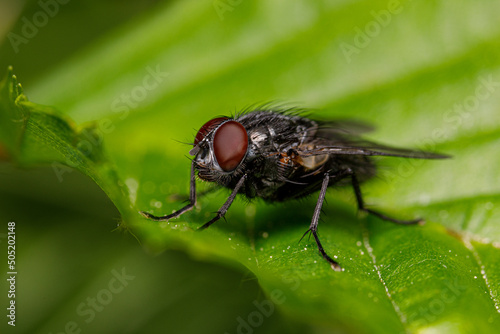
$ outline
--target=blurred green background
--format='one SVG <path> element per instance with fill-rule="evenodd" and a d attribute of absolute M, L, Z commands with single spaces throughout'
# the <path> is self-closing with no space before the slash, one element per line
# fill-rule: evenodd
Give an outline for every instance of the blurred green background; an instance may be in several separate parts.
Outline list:
<path fill-rule="evenodd" d="M 127 197 L 115 192 L 105 177 L 100 189 L 92 179 L 76 171 L 59 174 L 43 159 L 20 164 L 0 153 L 0 221 L 16 221 L 18 314 L 15 330 L 1 322 L 1 332 L 38 333 L 68 332 L 74 321 L 82 333 L 233 333 L 246 330 L 239 326 L 279 289 L 289 289 L 297 279 L 301 288 L 286 292 L 287 302 L 248 331 L 300 333 L 496 332 L 499 323 L 500 253 L 499 172 L 499 123 L 500 34 L 498 1 L 228 1 L 11 1 L 1 0 L 0 7 L 0 72 L 11 66 L 30 101 L 55 107 L 81 130 L 97 119 L 104 159 L 116 168 L 120 186 L 129 190 Z M 376 219 L 356 216 L 351 190 L 330 193 L 321 232 L 325 244 L 346 268 L 344 276 L 334 276 L 317 255 L 313 243 L 297 243 L 309 224 L 315 196 L 302 202 L 275 206 L 237 201 L 224 222 L 196 238 L 168 226 L 148 225 L 132 212 L 148 209 L 159 215 L 180 206 L 170 195 L 188 191 L 189 163 L 185 144 L 208 119 L 270 100 L 318 109 L 315 114 L 323 118 L 359 118 L 378 127 L 369 138 L 400 146 L 419 147 L 454 154 L 454 161 L 415 163 L 384 160 L 380 177 L 363 187 L 369 202 L 402 216 L 424 216 L 429 222 L 422 229 L 408 229 L 385 224 Z M 200 208 L 178 222 L 181 227 L 204 223 L 225 199 L 225 191 L 205 198 Z M 123 270 L 132 278 L 121 292 L 109 295 L 111 279 Z M 92 319 L 83 314 L 90 297 L 106 301 Z M 0 246 L 6 250 L 6 226 L 0 233 Z M 459 291 L 449 304 L 444 297 L 450 291 Z M 5 301 L 6 281 L 1 280 L 0 293 Z M 100 144 L 90 153 L 100 156 Z"/>

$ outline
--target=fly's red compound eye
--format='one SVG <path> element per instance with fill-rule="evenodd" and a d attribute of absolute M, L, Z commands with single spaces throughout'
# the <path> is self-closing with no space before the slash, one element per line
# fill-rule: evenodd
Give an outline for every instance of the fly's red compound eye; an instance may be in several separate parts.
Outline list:
<path fill-rule="evenodd" d="M 204 124 L 200 129 L 197 134 L 195 138 L 194 145 L 196 145 L 205 138 L 205 136 L 218 126 L 218 125 L 229 118 L 225 117 L 220 117 L 211 120 Z"/>
<path fill-rule="evenodd" d="M 248 146 L 248 136 L 244 126 L 235 121 L 228 121 L 220 126 L 214 134 L 213 142 L 214 154 L 219 165 L 224 171 L 229 172 L 235 169 L 240 163 L 246 154 Z"/>

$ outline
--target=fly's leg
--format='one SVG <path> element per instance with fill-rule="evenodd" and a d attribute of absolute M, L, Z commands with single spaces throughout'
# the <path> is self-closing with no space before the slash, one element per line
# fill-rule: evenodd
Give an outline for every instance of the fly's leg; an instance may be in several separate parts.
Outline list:
<path fill-rule="evenodd" d="M 194 160 L 191 167 L 190 188 L 189 203 L 185 206 L 169 215 L 161 216 L 155 216 L 147 212 L 141 211 L 140 210 L 140 214 L 149 219 L 157 221 L 167 221 L 173 218 L 179 217 L 179 216 L 188 211 L 192 210 L 196 203 L 196 192 L 195 165 Z"/>
<path fill-rule="evenodd" d="M 212 186 L 200 191 L 198 191 L 196 196 L 198 200 L 219 190 L 221 188 L 217 186 Z M 187 194 L 172 194 L 169 198 L 169 199 L 187 202 L 190 198 L 189 193 Z"/>
<path fill-rule="evenodd" d="M 342 270 L 339 264 L 330 257 L 325 251 L 321 243 L 317 233 L 317 229 L 320 215 L 326 192 L 330 179 L 329 172 L 325 172 L 319 196 L 313 215 L 311 223 L 309 228 L 306 232 L 301 239 L 307 234 L 310 233 L 312 234 L 317 244 L 319 251 L 323 258 L 329 262 L 332 268 L 336 271 L 340 271 Z"/>
<path fill-rule="evenodd" d="M 408 220 L 402 220 L 389 217 L 379 212 L 366 208 L 363 200 L 360 188 L 359 183 L 355 174 L 351 169 L 347 169 L 351 177 L 352 183 L 358 206 L 359 210 L 361 210 L 374 215 L 384 220 L 392 222 L 398 224 L 407 225 L 411 225 L 423 222 L 423 220 L 419 218 L 420 219 Z"/>
<path fill-rule="evenodd" d="M 332 268 L 337 271 L 342 271 L 341 266 L 326 253 L 318 237 L 317 230 L 321 210 L 329 183 L 334 183 L 350 176 L 352 184 L 355 194 L 359 210 L 361 210 L 385 220 L 390 221 L 394 223 L 406 225 L 416 224 L 422 221 L 421 219 L 409 220 L 401 220 L 392 218 L 371 209 L 365 207 L 358 181 L 353 169 L 348 168 L 337 173 L 330 178 L 329 172 L 325 172 L 318 200 L 314 212 L 310 227 L 302 237 L 302 238 L 309 233 L 312 234 L 317 244 L 319 251 L 323 258 L 329 262 Z"/>
<path fill-rule="evenodd" d="M 234 200 L 239 190 L 240 190 L 244 183 L 247 177 L 247 174 L 244 174 L 240 179 L 226 201 L 218 211 L 215 217 L 211 219 L 211 220 L 200 227 L 199 226 L 199 230 L 202 230 L 207 228 L 225 215 L 230 206 Z"/>

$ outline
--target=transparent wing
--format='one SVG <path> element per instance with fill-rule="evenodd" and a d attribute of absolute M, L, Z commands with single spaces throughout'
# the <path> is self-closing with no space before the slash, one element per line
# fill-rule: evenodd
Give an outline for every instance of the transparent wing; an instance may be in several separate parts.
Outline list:
<path fill-rule="evenodd" d="M 323 121 L 318 121 L 318 133 L 320 137 L 325 137 L 343 135 L 350 135 L 355 136 L 374 131 L 375 127 L 370 124 L 360 121 L 356 120 L 344 119 L 345 120 Z"/>
<path fill-rule="evenodd" d="M 422 159 L 442 159 L 451 158 L 451 155 L 401 148 L 397 148 L 364 141 L 357 143 L 346 142 L 338 145 L 332 145 L 324 144 L 316 145 L 312 148 L 308 147 L 299 148 L 298 154 L 304 157 L 329 154 L 327 155 L 353 155 L 376 156 L 388 156 L 409 158 Z"/>
<path fill-rule="evenodd" d="M 450 158 L 451 156 L 443 154 L 403 148 L 399 148 L 380 144 L 363 139 L 360 135 L 371 131 L 375 128 L 366 123 L 354 120 L 340 120 L 338 121 L 319 121 L 317 130 L 313 132 L 311 137 L 300 146 L 298 152 L 302 157 L 324 155 L 352 155 L 375 156 L 389 156 L 420 159 L 441 159 Z"/>

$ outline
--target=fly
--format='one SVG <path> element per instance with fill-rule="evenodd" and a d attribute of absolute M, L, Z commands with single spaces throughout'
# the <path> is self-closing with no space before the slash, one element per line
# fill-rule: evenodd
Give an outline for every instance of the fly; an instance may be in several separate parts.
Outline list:
<path fill-rule="evenodd" d="M 378 144 L 361 138 L 362 133 L 371 130 L 365 125 L 351 121 L 323 121 L 306 118 L 295 109 L 273 110 L 263 108 L 231 117 L 217 117 L 205 123 L 196 134 L 190 155 L 194 156 L 191 166 L 189 203 L 174 213 L 158 217 L 146 212 L 140 212 L 143 216 L 156 221 L 166 221 L 175 218 L 192 209 L 196 203 L 196 173 L 200 179 L 231 189 L 231 193 L 214 217 L 198 229 L 205 229 L 224 216 L 238 193 L 250 199 L 259 198 L 271 203 L 300 198 L 319 191 L 319 195 L 309 228 L 302 237 L 308 234 L 313 236 L 322 257 L 337 271 L 341 270 L 340 265 L 327 254 L 318 236 L 318 223 L 327 188 L 336 185 L 352 185 L 356 197 L 358 209 L 393 223 L 407 225 L 419 223 L 422 219 L 404 220 L 392 218 L 365 206 L 359 184 L 376 175 L 376 166 L 371 156 L 386 156 L 422 159 L 439 159 L 450 158 L 446 155 L 392 147 Z"/>

